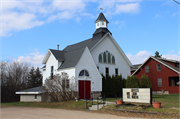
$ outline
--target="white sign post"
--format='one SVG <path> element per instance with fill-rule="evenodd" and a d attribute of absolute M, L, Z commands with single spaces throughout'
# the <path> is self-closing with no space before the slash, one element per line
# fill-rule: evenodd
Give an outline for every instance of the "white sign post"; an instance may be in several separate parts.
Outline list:
<path fill-rule="evenodd" d="M 152 89 L 150 88 L 123 88 L 123 102 L 128 102 L 143 103 L 148 103 L 152 104 Z"/>

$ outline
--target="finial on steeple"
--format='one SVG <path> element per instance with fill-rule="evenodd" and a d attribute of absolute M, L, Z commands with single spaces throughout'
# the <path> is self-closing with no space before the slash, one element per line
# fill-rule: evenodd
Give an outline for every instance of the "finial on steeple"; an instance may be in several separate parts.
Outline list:
<path fill-rule="evenodd" d="M 100 8 L 102 14 L 102 12 L 103 8 Z"/>

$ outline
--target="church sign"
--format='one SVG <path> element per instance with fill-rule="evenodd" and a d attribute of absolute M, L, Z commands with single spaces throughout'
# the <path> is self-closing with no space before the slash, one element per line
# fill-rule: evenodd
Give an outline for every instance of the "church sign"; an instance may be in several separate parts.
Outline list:
<path fill-rule="evenodd" d="M 123 102 L 127 102 L 142 103 L 150 103 L 151 105 L 152 101 L 152 92 L 151 88 L 123 88 Z"/>

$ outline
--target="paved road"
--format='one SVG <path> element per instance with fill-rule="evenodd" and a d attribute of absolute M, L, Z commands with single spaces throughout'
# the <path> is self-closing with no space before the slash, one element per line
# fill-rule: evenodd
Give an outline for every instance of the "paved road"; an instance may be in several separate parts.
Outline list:
<path fill-rule="evenodd" d="M 45 108 L 27 107 L 5 107 L 1 108 L 1 119 L 94 119 L 128 119 L 126 118 L 128 117 L 123 117 L 107 114 L 101 114 L 88 111 L 77 111 L 69 110 L 59 109 Z M 136 118 L 127 118 L 129 119 L 134 119 Z"/>

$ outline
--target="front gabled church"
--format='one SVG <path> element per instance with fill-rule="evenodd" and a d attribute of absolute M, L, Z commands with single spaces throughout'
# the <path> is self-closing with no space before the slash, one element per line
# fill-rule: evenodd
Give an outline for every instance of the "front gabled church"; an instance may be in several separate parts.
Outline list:
<path fill-rule="evenodd" d="M 67 46 L 67 47 L 62 50 L 59 50 L 49 49 L 44 58 L 42 62 L 42 63 L 46 65 L 43 67 L 43 85 L 45 82 L 46 78 L 53 77 L 53 75 L 58 74 L 64 73 L 64 72 L 68 74 L 70 79 L 67 83 L 75 83 L 77 87 L 76 88 L 77 93 L 78 91 L 79 99 L 85 99 L 86 96 L 93 92 L 99 92 L 99 94 L 102 90 L 102 78 L 101 73 L 105 76 L 110 75 L 110 76 L 114 75 L 121 74 L 123 78 L 127 78 L 128 75 L 130 75 L 130 70 L 132 66 L 131 62 L 129 60 L 123 51 L 112 36 L 112 34 L 108 29 L 108 23 L 109 23 L 102 12 L 101 12 L 95 22 L 96 26 L 96 30 L 93 34 L 92 38 L 86 40 L 72 45 Z"/>

